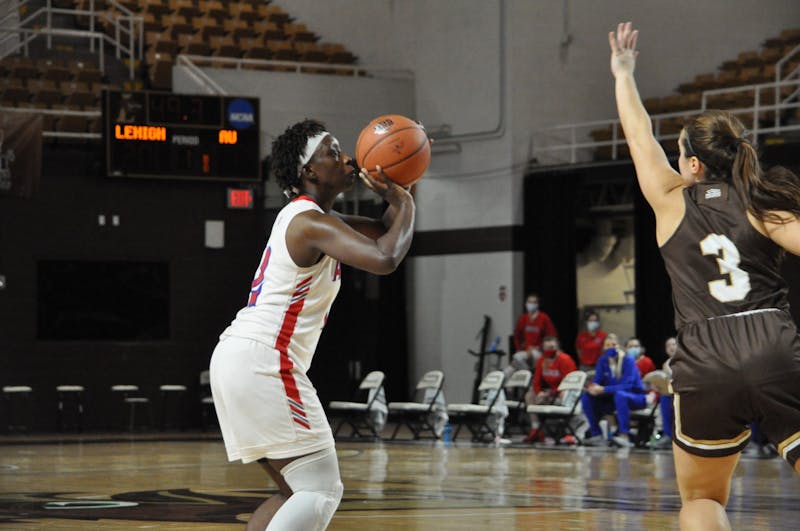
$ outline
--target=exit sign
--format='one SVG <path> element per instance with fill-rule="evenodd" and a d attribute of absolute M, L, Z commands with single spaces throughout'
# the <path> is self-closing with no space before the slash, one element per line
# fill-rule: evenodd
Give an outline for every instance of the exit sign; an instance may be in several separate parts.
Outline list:
<path fill-rule="evenodd" d="M 231 209 L 253 209 L 254 197 L 252 188 L 244 188 L 240 189 L 236 188 L 227 188 L 227 206 Z"/>

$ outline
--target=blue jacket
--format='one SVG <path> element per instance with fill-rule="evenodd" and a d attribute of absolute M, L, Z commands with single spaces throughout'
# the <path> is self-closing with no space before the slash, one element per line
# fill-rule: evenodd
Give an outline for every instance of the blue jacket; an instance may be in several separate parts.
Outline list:
<path fill-rule="evenodd" d="M 598 361 L 593 382 L 604 387 L 606 393 L 613 393 L 619 391 L 625 391 L 633 393 L 646 393 L 641 380 L 640 374 L 633 357 L 620 352 L 620 355 L 624 356 L 621 373 L 619 378 L 615 377 L 612 371 L 612 361 L 615 366 L 617 353 L 615 349 L 607 349 Z"/>

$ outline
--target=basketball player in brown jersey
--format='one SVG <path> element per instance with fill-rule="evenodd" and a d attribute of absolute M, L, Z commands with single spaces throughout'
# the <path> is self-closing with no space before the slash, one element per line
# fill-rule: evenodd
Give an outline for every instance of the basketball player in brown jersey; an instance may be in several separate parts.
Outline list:
<path fill-rule="evenodd" d="M 728 500 L 731 478 L 741 451 L 749 439 L 748 423 L 756 420 L 787 461 L 800 473 L 800 338 L 788 311 L 787 287 L 778 270 L 785 251 L 800 255 L 800 178 L 782 167 L 762 173 L 754 145 L 747 139 L 742 123 L 730 113 L 709 110 L 689 121 L 679 135 L 679 172 L 674 171 L 652 132 L 651 121 L 639 97 L 634 77 L 637 33 L 628 22 L 609 34 L 617 107 L 641 189 L 656 216 L 656 238 L 672 283 L 679 348 L 672 362 L 674 398 L 674 457 L 678 484 L 683 504 L 679 517 L 681 529 L 730 529 L 724 508 Z"/>

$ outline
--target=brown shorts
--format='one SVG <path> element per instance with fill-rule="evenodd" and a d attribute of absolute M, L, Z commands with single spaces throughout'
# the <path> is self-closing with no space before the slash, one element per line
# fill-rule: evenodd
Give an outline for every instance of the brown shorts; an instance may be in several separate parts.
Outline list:
<path fill-rule="evenodd" d="M 800 337 L 790 315 L 778 309 L 716 318 L 685 325 L 678 335 L 679 350 L 672 361 L 674 400 L 674 442 L 693 455 L 716 457 L 739 453 L 747 444 L 750 436 L 749 423 L 758 422 L 763 433 L 777 448 L 780 455 L 794 467 L 800 455 Z"/>

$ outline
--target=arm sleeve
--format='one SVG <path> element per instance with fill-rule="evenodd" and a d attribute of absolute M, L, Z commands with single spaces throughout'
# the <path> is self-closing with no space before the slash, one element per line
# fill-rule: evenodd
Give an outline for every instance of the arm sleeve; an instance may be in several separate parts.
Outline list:
<path fill-rule="evenodd" d="M 604 367 L 608 365 L 608 357 L 602 356 L 598 361 L 595 368 L 595 372 L 593 380 L 593 383 L 603 386 L 607 388 L 604 384 L 605 381 L 602 377 L 605 372 Z"/>
<path fill-rule="evenodd" d="M 623 368 L 621 377 L 619 383 L 611 385 L 605 387 L 606 392 L 627 391 L 638 392 L 636 391 L 644 392 L 643 386 L 639 375 L 639 371 L 633 359 L 627 356 L 623 363 Z"/>

